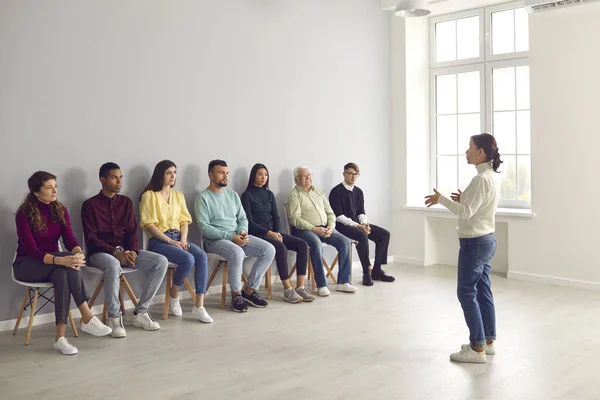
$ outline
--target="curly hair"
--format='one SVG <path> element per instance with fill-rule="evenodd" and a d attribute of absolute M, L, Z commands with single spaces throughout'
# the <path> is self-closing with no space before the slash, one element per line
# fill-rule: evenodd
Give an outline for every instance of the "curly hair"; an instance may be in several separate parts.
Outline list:
<path fill-rule="evenodd" d="M 28 218 L 32 231 L 37 232 L 43 231 L 47 229 L 45 222 L 40 213 L 37 197 L 33 194 L 40 191 L 42 186 L 48 181 L 53 179 L 56 180 L 56 176 L 50 173 L 43 171 L 37 171 L 27 181 L 29 190 L 18 210 L 23 212 Z M 64 216 L 65 210 L 64 206 L 58 201 L 50 202 L 50 213 L 53 223 L 67 224 Z"/>

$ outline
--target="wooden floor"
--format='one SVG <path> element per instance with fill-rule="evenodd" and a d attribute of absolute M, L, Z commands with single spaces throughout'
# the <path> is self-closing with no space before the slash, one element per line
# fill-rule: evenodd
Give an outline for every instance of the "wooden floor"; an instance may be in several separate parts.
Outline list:
<path fill-rule="evenodd" d="M 508 280 L 498 276 L 493 277 L 498 323 L 497 355 L 489 357 L 486 365 L 451 364 L 447 356 L 467 340 L 468 334 L 455 293 L 455 269 L 448 267 L 421 268 L 394 264 L 387 269 L 398 278 L 394 284 L 378 283 L 370 289 L 359 285 L 360 291 L 355 295 L 333 292 L 329 298 L 319 298 L 314 303 L 293 305 L 283 302 L 281 284 L 275 285 L 274 298 L 267 309 L 251 309 L 245 315 L 219 310 L 219 295 L 208 296 L 208 308 L 215 321 L 211 326 L 190 319 L 191 300 L 183 301 L 184 317 L 160 321 L 162 328 L 157 332 L 145 332 L 132 327 L 130 311 L 126 317 L 127 339 L 95 338 L 83 333 L 71 341 L 81 352 L 69 357 L 57 354 L 52 348 L 53 324 L 34 327 L 30 346 L 23 346 L 24 329 L 14 338 L 10 332 L 0 333 L 0 399 L 283 399 L 441 399 L 541 399 L 600 399 L 600 293 Z M 152 307 L 155 316 L 160 315 L 160 304 Z"/>

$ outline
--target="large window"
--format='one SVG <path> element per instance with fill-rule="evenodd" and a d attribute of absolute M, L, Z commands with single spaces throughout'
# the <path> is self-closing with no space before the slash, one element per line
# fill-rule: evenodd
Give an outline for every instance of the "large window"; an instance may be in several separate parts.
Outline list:
<path fill-rule="evenodd" d="M 477 171 L 466 163 L 465 156 L 470 136 L 483 132 L 490 132 L 496 137 L 501 155 L 504 161 L 501 167 L 501 194 L 500 207 L 531 208 L 531 167 L 529 77 L 529 58 L 528 15 L 520 3 L 509 3 L 445 16 L 431 18 L 431 54 L 432 122 L 432 182 L 441 192 L 447 194 L 458 189 L 464 190 Z"/>

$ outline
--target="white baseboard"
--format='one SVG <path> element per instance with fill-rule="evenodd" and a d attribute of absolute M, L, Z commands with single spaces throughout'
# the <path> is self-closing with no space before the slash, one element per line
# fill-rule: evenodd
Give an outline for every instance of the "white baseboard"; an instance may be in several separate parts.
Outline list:
<path fill-rule="evenodd" d="M 56 322 L 54 312 L 51 313 L 39 314 L 35 316 L 33 326 Z M 0 332 L 5 331 L 13 330 L 16 323 L 16 318 L 11 320 L 0 321 Z M 19 326 L 19 330 L 27 328 L 29 321 L 29 309 L 25 311 L 25 312 Z M 222 291 L 222 284 L 210 286 L 207 291 L 207 295 L 214 294 L 220 294 Z M 165 294 L 155 296 L 152 302 L 154 304 L 164 304 L 165 300 Z M 92 307 L 92 313 L 99 316 L 102 312 L 103 304 L 97 304 Z M 184 299 L 189 299 L 191 296 L 187 290 L 180 290 L 179 298 Z M 124 307 L 126 310 L 130 310 L 134 308 L 133 302 L 127 299 L 124 303 Z M 71 312 L 74 319 L 80 318 L 81 316 L 79 309 L 72 309 Z M 362 270 L 359 260 L 352 263 L 352 270 Z M 278 274 L 275 274 L 272 278 L 272 283 L 282 282 Z M 393 262 L 394 258 L 392 257 L 388 257 L 388 262 Z"/>
<path fill-rule="evenodd" d="M 596 291 L 600 291 L 600 283 L 591 282 L 571 279 L 526 273 L 509 271 L 507 274 L 507 279 L 512 279 L 560 286 Z"/>
<path fill-rule="evenodd" d="M 407 257 L 396 255 L 392 257 L 392 258 L 394 262 L 398 263 L 411 265 L 424 267 L 425 263 L 424 259 L 420 258 Z"/>

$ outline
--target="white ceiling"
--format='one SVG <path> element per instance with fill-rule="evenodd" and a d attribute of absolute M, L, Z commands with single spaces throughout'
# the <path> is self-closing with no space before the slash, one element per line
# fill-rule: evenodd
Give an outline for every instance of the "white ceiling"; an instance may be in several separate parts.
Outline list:
<path fill-rule="evenodd" d="M 430 0 L 429 4 L 432 11 L 432 15 L 439 15 L 481 7 L 508 2 L 507 0 Z M 381 8 L 387 10 L 393 10 L 396 6 L 399 0 L 381 0 Z"/>

